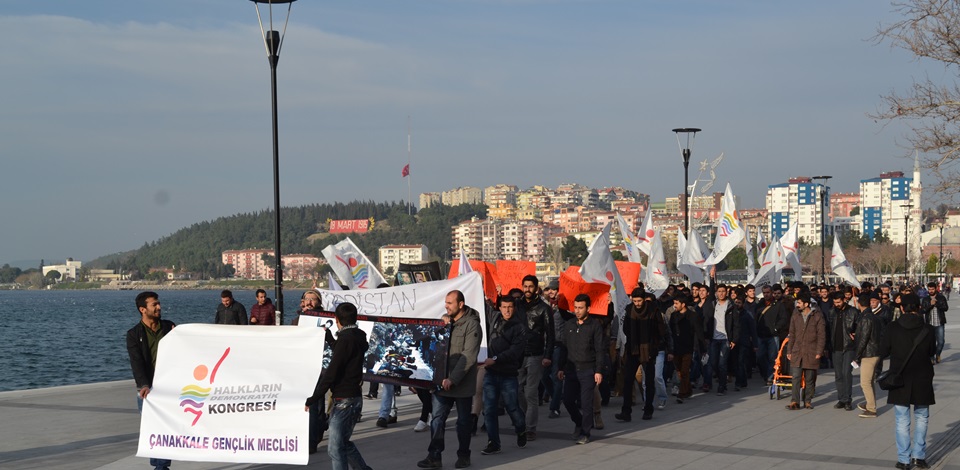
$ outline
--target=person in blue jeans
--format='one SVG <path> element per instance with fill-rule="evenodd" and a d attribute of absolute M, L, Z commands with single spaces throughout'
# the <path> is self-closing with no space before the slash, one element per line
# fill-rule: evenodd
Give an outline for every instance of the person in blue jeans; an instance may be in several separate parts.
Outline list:
<path fill-rule="evenodd" d="M 715 373 L 718 384 L 717 395 L 725 395 L 727 388 L 727 372 L 728 354 L 735 346 L 740 334 L 740 315 L 733 303 L 727 296 L 728 286 L 721 284 L 716 287 L 713 314 L 703 317 L 705 339 L 709 340 L 708 346 L 710 365 L 704 370 L 704 390 L 709 392 L 712 382 L 712 377 Z"/>
<path fill-rule="evenodd" d="M 525 416 L 519 405 L 518 393 L 519 385 L 518 377 L 526 341 L 526 330 L 522 320 L 515 316 L 515 300 L 508 296 L 500 299 L 500 312 L 492 312 L 488 330 L 488 358 L 481 364 L 485 371 L 483 382 L 483 405 L 485 426 L 488 437 L 488 445 L 480 453 L 487 455 L 499 453 L 501 449 L 497 408 L 501 398 L 517 434 L 517 444 L 521 449 L 526 446 Z"/>
<path fill-rule="evenodd" d="M 137 397 L 138 411 L 142 412 L 143 403 L 152 389 L 159 343 L 161 339 L 176 326 L 172 321 L 161 319 L 161 307 L 157 293 L 146 291 L 136 295 L 135 304 L 141 315 L 141 321 L 126 333 L 126 345 L 133 375 L 137 388 Z M 150 458 L 149 464 L 156 470 L 168 470 L 172 464 L 171 460 L 165 459 Z"/>
<path fill-rule="evenodd" d="M 357 327 L 357 309 L 354 304 L 348 302 L 338 305 L 335 311 L 335 318 L 338 329 L 337 338 L 333 343 L 333 353 L 330 363 L 320 376 L 312 396 L 306 399 L 305 411 L 323 400 L 329 390 L 333 398 L 333 406 L 329 420 L 329 431 L 328 452 L 333 470 L 345 470 L 349 467 L 355 470 L 370 470 L 356 446 L 350 439 L 362 412 L 362 386 L 363 362 L 368 346 L 366 334 Z"/>
<path fill-rule="evenodd" d="M 919 313 L 920 300 L 915 294 L 902 294 L 901 299 L 902 315 L 888 326 L 881 338 L 879 357 L 890 356 L 890 371 L 902 371 L 903 387 L 889 390 L 887 402 L 894 405 L 895 417 L 895 437 L 898 454 L 897 468 L 903 469 L 916 468 L 924 469 L 929 467 L 926 461 L 926 435 L 929 417 L 929 406 L 935 404 L 935 398 L 933 385 L 934 367 L 929 358 L 936 350 L 936 340 L 933 326 L 927 324 Z M 911 419 L 911 405 L 913 409 L 914 428 L 912 435 L 910 431 Z"/>

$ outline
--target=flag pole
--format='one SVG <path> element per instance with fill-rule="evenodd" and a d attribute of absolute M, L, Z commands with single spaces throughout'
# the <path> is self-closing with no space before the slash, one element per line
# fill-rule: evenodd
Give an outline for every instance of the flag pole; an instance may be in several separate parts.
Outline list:
<path fill-rule="evenodd" d="M 408 215 L 412 215 L 412 202 L 411 181 L 411 177 L 409 172 L 407 176 L 408 186 Z M 410 116 L 408 115 L 407 129 L 408 131 L 408 159 L 407 168 L 409 168 L 411 161 L 411 141 Z"/>

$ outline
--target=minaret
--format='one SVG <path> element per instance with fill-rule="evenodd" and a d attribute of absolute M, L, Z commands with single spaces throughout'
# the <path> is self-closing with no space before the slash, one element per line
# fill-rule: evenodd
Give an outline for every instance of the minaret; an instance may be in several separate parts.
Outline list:
<path fill-rule="evenodd" d="M 919 153 L 915 151 L 915 161 L 912 181 L 910 191 L 910 201 L 913 207 L 910 212 L 909 229 L 907 242 L 908 244 L 908 260 L 911 268 L 910 272 L 915 274 L 921 260 L 921 236 L 923 219 L 922 201 L 922 189 L 919 157 Z"/>

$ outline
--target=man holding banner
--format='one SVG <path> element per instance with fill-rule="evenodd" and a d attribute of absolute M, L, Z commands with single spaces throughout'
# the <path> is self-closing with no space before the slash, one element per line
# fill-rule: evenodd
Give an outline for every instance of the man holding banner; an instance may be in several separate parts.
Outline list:
<path fill-rule="evenodd" d="M 147 291 L 137 295 L 135 303 L 141 315 L 141 321 L 127 332 L 126 343 L 132 371 L 138 391 L 138 409 L 142 411 L 143 402 L 150 392 L 153 385 L 159 342 L 166 334 L 170 333 L 175 326 L 173 322 L 161 319 L 161 306 L 156 293 Z M 172 461 L 165 459 L 150 458 L 150 464 L 157 470 L 169 469 Z"/>
<path fill-rule="evenodd" d="M 465 305 L 465 299 L 462 291 L 454 290 L 447 294 L 444 306 L 450 321 L 449 341 L 445 369 L 434 373 L 445 374 L 439 389 L 434 392 L 433 415 L 431 422 L 431 439 L 428 448 L 428 456 L 417 464 L 419 468 L 442 468 L 441 455 L 445 447 L 444 438 L 446 420 L 452 408 L 456 406 L 458 412 L 456 427 L 458 442 L 456 468 L 465 468 L 470 466 L 471 408 L 473 397 L 476 393 L 477 371 L 477 361 L 483 336 L 481 328 L 480 316 L 476 310 Z"/>
<path fill-rule="evenodd" d="M 357 327 L 357 307 L 351 303 L 342 303 L 335 309 L 335 319 L 338 330 L 337 339 L 334 343 L 332 357 L 328 367 L 320 375 L 313 395 L 306 400 L 305 411 L 323 400 L 328 391 L 332 392 L 334 405 L 329 420 L 329 432 L 328 455 L 330 456 L 333 470 L 346 470 L 348 466 L 356 470 L 370 470 L 356 446 L 350 438 L 362 412 L 362 386 L 363 364 L 368 345 L 366 334 Z"/>

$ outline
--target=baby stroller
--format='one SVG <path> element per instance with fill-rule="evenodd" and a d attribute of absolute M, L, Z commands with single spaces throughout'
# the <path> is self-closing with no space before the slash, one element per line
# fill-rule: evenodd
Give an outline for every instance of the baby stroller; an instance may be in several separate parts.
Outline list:
<path fill-rule="evenodd" d="M 772 383 L 769 390 L 769 396 L 772 401 L 775 396 L 777 400 L 789 394 L 785 391 L 792 391 L 792 376 L 789 374 L 790 366 L 786 351 L 789 341 L 789 337 L 783 341 L 778 353 L 774 366 L 774 374 Z"/>

